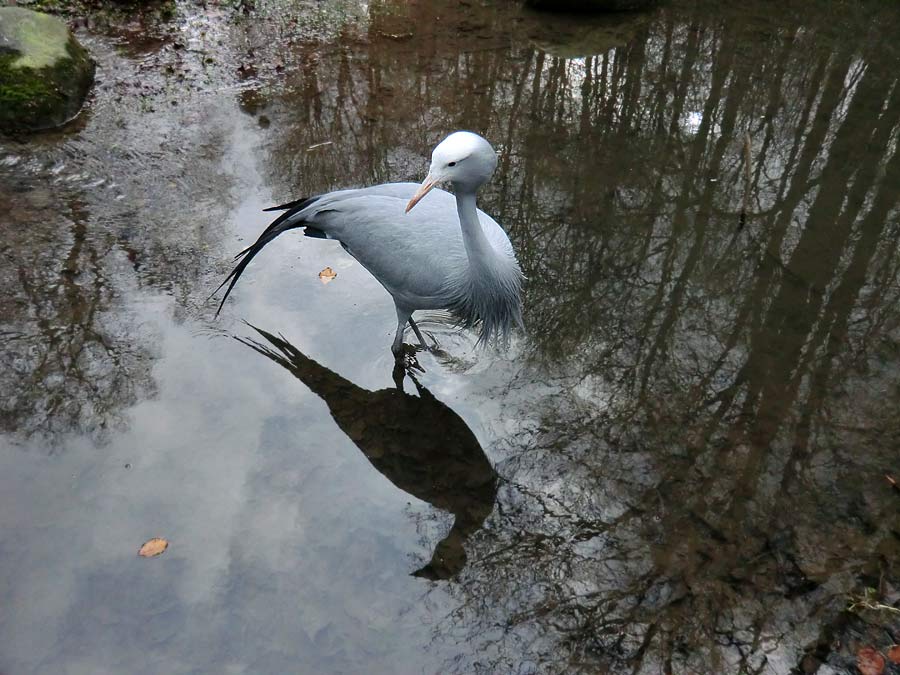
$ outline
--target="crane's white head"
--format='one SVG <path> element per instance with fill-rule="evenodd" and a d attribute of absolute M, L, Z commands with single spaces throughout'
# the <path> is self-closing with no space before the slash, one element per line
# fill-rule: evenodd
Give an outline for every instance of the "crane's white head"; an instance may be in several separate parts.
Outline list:
<path fill-rule="evenodd" d="M 456 192 L 474 192 L 489 179 L 497 164 L 497 156 L 490 144 L 483 138 L 477 134 L 465 131 L 459 131 L 450 135 L 435 148 L 432 154 L 432 160 L 428 175 L 406 207 L 407 212 L 411 209 L 437 184 L 446 181 L 452 183 Z"/>

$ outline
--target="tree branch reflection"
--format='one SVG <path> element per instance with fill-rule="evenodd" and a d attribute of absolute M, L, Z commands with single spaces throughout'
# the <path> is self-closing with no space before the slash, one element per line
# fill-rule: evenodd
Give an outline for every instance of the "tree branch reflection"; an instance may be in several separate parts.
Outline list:
<path fill-rule="evenodd" d="M 876 467 L 895 462 L 889 434 L 898 426 L 878 409 L 879 395 L 894 405 L 900 380 L 897 303 L 900 109 L 899 55 L 890 35 L 899 28 L 897 15 L 871 7 L 865 13 L 818 1 L 814 11 L 700 3 L 667 7 L 626 30 L 626 42 L 574 54 L 545 36 L 564 29 L 550 17 L 540 26 L 497 5 L 468 8 L 464 16 L 448 5 L 407 7 L 385 1 L 371 17 L 370 41 L 339 60 L 321 59 L 314 75 L 319 84 L 341 78 L 358 83 L 352 97 L 337 91 L 314 97 L 323 126 L 295 127 L 279 135 L 278 146 L 300 148 L 327 137 L 334 157 L 349 158 L 334 175 L 306 153 L 272 155 L 271 180 L 298 192 L 412 177 L 435 138 L 448 128 L 469 127 L 503 141 L 500 167 L 485 206 L 510 230 L 527 276 L 528 365 L 504 399 L 503 416 L 532 425 L 497 442 L 504 450 L 495 529 L 476 542 L 457 592 L 460 608 L 435 635 L 464 633 L 479 644 L 479 656 L 450 669 L 515 672 L 527 655 L 551 670 L 630 672 L 757 672 L 771 659 L 790 669 L 807 655 L 841 669 L 845 656 L 826 646 L 840 631 L 873 635 L 878 622 L 846 620 L 842 594 L 885 579 L 897 584 L 899 508 Z M 400 49 L 415 65 L 398 67 L 397 45 L 378 37 L 396 24 L 426 27 Z M 457 31 L 453 40 L 424 40 L 438 16 Z M 360 133 L 332 134 L 331 119 Z M 746 179 L 744 140 L 749 134 L 751 163 Z M 865 40 L 842 39 L 851 24 Z M 290 95 L 272 103 L 293 106 Z"/>

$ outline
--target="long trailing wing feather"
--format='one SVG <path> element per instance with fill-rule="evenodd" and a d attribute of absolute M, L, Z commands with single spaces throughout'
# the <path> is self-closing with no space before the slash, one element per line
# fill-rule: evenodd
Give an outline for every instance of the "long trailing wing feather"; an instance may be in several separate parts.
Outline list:
<path fill-rule="evenodd" d="M 264 235 L 278 227 L 317 200 L 318 196 L 314 197 L 298 199 L 286 204 L 267 208 L 262 210 L 265 212 L 280 210 L 286 211 L 273 221 L 262 234 Z M 242 250 L 235 256 L 234 260 L 237 260 L 250 251 L 253 245 Z"/>
<path fill-rule="evenodd" d="M 217 309 L 215 316 L 219 315 L 229 295 L 243 272 L 255 256 L 270 242 L 284 232 L 305 226 L 305 222 L 301 219 L 294 219 L 296 215 L 319 198 L 314 197 L 297 200 L 288 204 L 266 210 L 280 209 L 285 211 L 263 231 L 254 244 L 244 249 L 235 256 L 235 260 L 241 260 L 210 296 L 214 296 L 221 288 L 228 284 L 226 291 Z"/>
<path fill-rule="evenodd" d="M 313 198 L 302 198 L 283 204 L 262 209 L 265 212 L 292 210 L 298 207 L 301 209 L 316 199 L 315 197 Z"/>

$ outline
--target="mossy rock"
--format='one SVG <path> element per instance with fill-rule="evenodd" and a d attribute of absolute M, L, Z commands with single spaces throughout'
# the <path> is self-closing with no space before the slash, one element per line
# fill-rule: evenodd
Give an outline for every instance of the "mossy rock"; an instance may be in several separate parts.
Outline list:
<path fill-rule="evenodd" d="M 59 126 L 74 117 L 80 109 L 93 81 L 94 63 L 63 22 L 54 17 L 20 7 L 0 7 L 0 131 L 36 130 Z"/>
<path fill-rule="evenodd" d="M 658 4 L 658 0 L 526 0 L 526 4 L 537 9 L 552 11 L 571 12 L 624 12 L 648 9 Z"/>

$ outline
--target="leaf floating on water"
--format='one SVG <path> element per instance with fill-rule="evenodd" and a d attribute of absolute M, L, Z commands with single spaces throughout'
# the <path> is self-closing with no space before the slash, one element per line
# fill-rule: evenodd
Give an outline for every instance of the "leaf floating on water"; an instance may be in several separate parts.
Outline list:
<path fill-rule="evenodd" d="M 896 644 L 890 647 L 887 652 L 888 659 L 895 664 L 900 664 L 900 645 Z"/>
<path fill-rule="evenodd" d="M 893 476 L 889 474 L 885 474 L 885 477 L 889 483 L 893 492 L 898 495 L 900 495 L 900 483 Z"/>
<path fill-rule="evenodd" d="M 329 283 L 336 278 L 337 274 L 331 267 L 326 267 L 318 274 L 320 281 L 324 284 Z"/>
<path fill-rule="evenodd" d="M 160 538 L 152 538 L 142 545 L 138 552 L 139 555 L 143 557 L 153 557 L 161 554 L 168 548 L 169 543 L 166 539 Z"/>
<path fill-rule="evenodd" d="M 873 647 L 868 646 L 860 649 L 857 654 L 857 667 L 862 675 L 882 675 L 884 671 L 886 663 L 884 657 Z"/>

